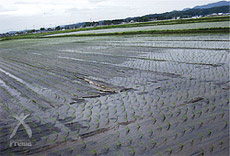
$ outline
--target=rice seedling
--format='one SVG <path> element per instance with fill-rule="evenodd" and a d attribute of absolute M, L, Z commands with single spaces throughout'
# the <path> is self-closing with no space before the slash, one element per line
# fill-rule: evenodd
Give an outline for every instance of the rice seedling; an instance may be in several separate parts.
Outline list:
<path fill-rule="evenodd" d="M 63 136 L 63 141 L 66 142 L 67 141 L 67 137 L 65 136 Z"/>
<path fill-rule="evenodd" d="M 177 115 L 178 117 L 181 113 L 181 109 L 179 107 L 178 109 Z"/>
<path fill-rule="evenodd" d="M 87 125 L 87 130 L 89 130 L 90 126 L 90 122 L 88 122 Z"/>
<path fill-rule="evenodd" d="M 110 147 L 107 145 L 104 146 L 104 147 L 107 153 L 109 151 Z"/>
<path fill-rule="evenodd" d="M 176 107 L 176 103 L 174 102 L 171 104 L 173 105 L 172 108 L 175 109 Z"/>
<path fill-rule="evenodd" d="M 153 149 L 157 144 L 158 143 L 154 140 L 151 140 L 152 146 Z"/>
<path fill-rule="evenodd" d="M 93 120 L 92 119 L 92 115 L 90 114 L 88 115 L 87 116 L 89 121 Z"/>
<path fill-rule="evenodd" d="M 59 135 L 59 133 L 58 133 L 55 131 L 54 130 L 55 135 L 55 139 L 53 140 L 57 140 L 57 139 Z"/>
<path fill-rule="evenodd" d="M 93 155 L 98 155 L 96 150 L 92 149 L 91 152 Z"/>
<path fill-rule="evenodd" d="M 166 117 L 166 116 L 163 112 L 162 117 L 163 118 L 162 121 L 165 121 Z"/>
<path fill-rule="evenodd" d="M 68 128 L 65 129 L 66 137 L 68 137 L 70 133 L 70 132 Z"/>
<path fill-rule="evenodd" d="M 157 121 L 157 119 L 155 118 L 153 118 L 153 126 Z"/>
<path fill-rule="evenodd" d="M 163 127 L 160 125 L 158 128 L 158 130 L 162 131 Z"/>
<path fill-rule="evenodd" d="M 81 140 L 81 144 L 82 143 L 84 148 L 86 148 L 87 145 L 85 141 Z"/>
<path fill-rule="evenodd" d="M 142 139 L 144 135 L 145 134 L 140 133 L 142 134 L 139 134 L 139 139 Z"/>
<path fill-rule="evenodd" d="M 58 156 L 61 156 L 61 152 L 59 150 L 57 153 Z"/>
<path fill-rule="evenodd" d="M 130 129 L 127 125 L 126 129 L 126 133 L 127 135 L 130 131 Z"/>
<path fill-rule="evenodd" d="M 118 140 L 116 145 L 117 145 L 118 148 L 120 148 L 122 144 L 120 141 L 121 140 Z"/>
<path fill-rule="evenodd" d="M 184 144 L 182 143 L 178 144 L 180 145 L 179 148 L 180 146 L 180 151 L 182 151 L 184 147 Z"/>
<path fill-rule="evenodd" d="M 178 135 L 178 133 L 175 134 L 175 139 L 177 139 Z"/>
<path fill-rule="evenodd" d="M 149 113 L 150 115 L 148 116 L 152 116 L 153 115 L 153 111 L 152 113 L 151 108 L 149 108 Z"/>
<path fill-rule="evenodd" d="M 150 134 L 151 137 L 153 134 L 153 129 L 151 127 L 149 130 Z"/>
<path fill-rule="evenodd" d="M 226 111 L 222 110 L 221 118 L 223 118 L 225 114 L 225 112 Z"/>
<path fill-rule="evenodd" d="M 191 140 L 191 145 L 195 144 L 194 143 L 194 139 Z"/>
<path fill-rule="evenodd" d="M 15 156 L 15 154 L 11 151 L 9 150 L 7 151 L 10 156 Z"/>
<path fill-rule="evenodd" d="M 160 156 L 162 156 L 161 152 L 157 151 L 157 154 Z"/>
<path fill-rule="evenodd" d="M 169 130 L 171 126 L 171 124 L 168 120 L 167 122 L 167 130 Z"/>
<path fill-rule="evenodd" d="M 98 120 L 97 118 L 96 121 L 97 124 L 96 128 L 99 128 L 100 122 L 99 118 Z"/>
<path fill-rule="evenodd" d="M 202 147 L 201 151 L 201 155 L 204 156 L 204 149 Z"/>
<path fill-rule="evenodd" d="M 183 136 L 185 134 L 187 130 L 184 128 L 182 128 L 183 132 Z"/>
<path fill-rule="evenodd" d="M 210 102 L 210 98 L 207 98 L 207 104 L 211 103 Z"/>
<path fill-rule="evenodd" d="M 209 107 L 207 107 L 205 112 L 207 113 L 209 111 Z"/>
<path fill-rule="evenodd" d="M 58 120 L 60 115 L 61 114 L 58 114 L 60 113 L 56 111 L 55 114 L 56 112 L 57 118 Z"/>
<path fill-rule="evenodd" d="M 186 114 L 183 118 L 183 120 L 185 123 L 188 119 L 188 116 Z"/>
<path fill-rule="evenodd" d="M 69 147 L 70 154 L 71 153 L 73 153 L 73 147 Z"/>
<path fill-rule="evenodd" d="M 133 146 L 128 147 L 130 148 L 130 151 L 131 155 L 135 155 L 136 151 L 135 153 L 135 150 Z"/>
<path fill-rule="evenodd" d="M 41 133 L 42 131 L 40 127 L 37 128 L 38 133 Z"/>
<path fill-rule="evenodd" d="M 212 110 L 213 112 L 216 108 L 216 106 L 213 102 L 212 106 L 213 104 Z"/>
<path fill-rule="evenodd" d="M 203 111 L 201 110 L 199 110 L 199 117 L 202 115 Z"/>
<path fill-rule="evenodd" d="M 70 109 L 71 108 L 70 105 L 66 104 L 67 108 L 66 111 L 67 113 Z"/>
<path fill-rule="evenodd" d="M 161 106 L 162 107 L 163 107 L 165 103 L 162 99 Z"/>
<path fill-rule="evenodd" d="M 209 136 L 211 136 L 212 132 L 209 128 L 207 129 L 208 135 Z"/>
<path fill-rule="evenodd" d="M 224 128 L 227 128 L 228 124 L 228 121 L 226 120 L 224 120 L 225 126 L 224 124 Z"/>
<path fill-rule="evenodd" d="M 199 133 L 200 139 L 201 142 L 203 138 L 203 134 Z"/>
<path fill-rule="evenodd" d="M 201 119 L 199 122 L 199 128 L 201 128 L 203 124 L 203 121 Z"/>
<path fill-rule="evenodd" d="M 172 148 L 170 148 L 166 151 L 171 155 L 172 153 Z"/>
<path fill-rule="evenodd" d="M 210 152 L 213 152 L 214 148 L 214 147 L 213 143 L 210 148 Z"/>
<path fill-rule="evenodd" d="M 220 147 L 221 148 L 222 148 L 223 142 L 223 141 L 222 139 L 219 143 Z"/>
<path fill-rule="evenodd" d="M 196 105 L 194 104 L 193 106 L 193 110 L 195 110 L 196 109 Z"/>
<path fill-rule="evenodd" d="M 166 137 L 164 137 L 164 142 L 167 142 L 168 138 Z"/>
<path fill-rule="evenodd" d="M 49 136 L 44 136 L 45 141 L 47 142 L 49 138 Z M 35 141 L 36 143 L 36 140 Z"/>

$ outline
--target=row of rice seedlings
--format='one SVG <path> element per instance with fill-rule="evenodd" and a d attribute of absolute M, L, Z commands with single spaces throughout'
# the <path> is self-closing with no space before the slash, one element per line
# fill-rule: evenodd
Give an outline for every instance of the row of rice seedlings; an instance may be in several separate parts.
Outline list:
<path fill-rule="evenodd" d="M 10 114 L 13 115 L 15 114 L 9 106 L 9 104 L 7 104 L 0 99 L 0 103 L 1 105 L 5 110 L 6 111 Z M 0 87 L 1 89 L 1 85 Z"/>
<path fill-rule="evenodd" d="M 49 72 L 41 70 L 35 69 L 37 68 L 33 68 L 30 66 L 26 66 L 26 68 L 21 67 L 17 66 L 15 66 L 15 65 L 11 63 L 11 65 L 10 63 L 11 67 L 14 66 L 14 67 L 19 69 L 23 71 L 28 71 L 26 72 L 32 73 L 38 76 L 42 77 L 46 79 L 50 79 L 49 80 L 54 82 L 58 84 L 60 84 L 69 88 L 73 88 L 72 89 L 75 87 L 68 85 L 67 85 L 63 83 L 61 82 L 63 81 L 58 81 L 53 78 L 54 79 L 50 78 L 54 76 L 54 75 Z M 55 74 L 55 79 L 57 77 L 66 81 L 68 79 L 58 76 L 60 75 Z M 36 71 L 40 73 L 44 73 L 42 75 L 34 72 Z M 16 63 L 15 61 L 14 63 Z M 7 64 L 9 64 L 8 62 Z"/>
<path fill-rule="evenodd" d="M 31 75 L 31 71 L 30 74 L 28 74 L 24 72 L 23 71 L 26 71 L 24 70 L 22 71 L 20 71 L 20 74 L 21 72 L 23 76 L 24 75 L 33 79 L 36 79 L 38 81 L 43 82 L 41 83 L 48 85 L 46 86 L 51 86 L 51 87 L 56 89 L 57 90 L 61 90 L 61 91 L 70 95 L 73 93 L 70 93 L 70 92 L 57 87 L 53 85 L 46 82 L 47 81 L 42 80 L 38 77 L 35 77 Z M 61 97 L 57 94 L 55 92 L 55 99 L 60 99 Z M 7 67 L 12 69 L 13 71 L 17 71 L 17 67 L 15 70 L 12 66 L 9 67 L 8 65 Z M 43 77 L 41 75 L 35 73 L 33 74 L 41 77 Z M 21 77 L 17 75 L 17 77 L 21 78 Z M 26 82 L 29 82 L 27 78 Z M 30 84 L 34 84 L 31 82 L 30 80 Z M 37 85 L 40 87 L 42 86 Z M 43 89 L 42 87 L 41 89 Z"/>
<path fill-rule="evenodd" d="M 18 92 L 30 101 L 37 106 L 42 110 L 46 109 L 45 108 L 42 104 L 38 103 L 35 99 L 31 99 L 31 97 L 30 97 L 24 93 L 20 91 L 14 86 L 7 82 L 5 82 L 6 84 L 7 85 L 13 89 Z M 32 92 L 34 91 L 32 90 L 23 84 L 19 84 L 25 86 L 26 88 Z M 27 110 L 26 108 L 25 110 Z"/>
<path fill-rule="evenodd" d="M 24 84 L 20 82 L 17 83 L 19 83 L 23 86 L 25 86 L 25 88 L 28 88 L 26 89 L 33 93 L 39 96 L 40 97 L 41 97 L 46 100 L 49 101 L 51 100 L 49 99 L 47 99 L 44 95 L 40 94 L 36 94 L 38 93 L 32 89 L 25 84 Z M 33 98 L 32 101 L 33 103 L 38 105 L 41 109 L 45 109 L 44 108 L 41 104 L 37 103 Z M 28 96 L 24 94 L 27 98 Z M 15 87 L 14 86 L 14 88 L 15 88 Z M 55 101 L 55 103 L 56 103 L 56 102 Z"/>
<path fill-rule="evenodd" d="M 53 74 L 52 74 L 46 70 L 39 67 L 37 67 L 34 65 L 32 65 L 27 62 L 27 64 L 26 68 L 22 68 L 23 70 L 30 69 L 32 70 L 30 71 L 36 71 L 44 73 L 45 75 L 49 75 L 53 76 Z M 64 77 L 59 75 L 60 73 L 53 70 L 52 72 L 55 73 L 55 77 L 57 77 L 64 80 L 65 81 L 69 82 L 72 80 L 70 79 L 75 79 L 75 77 L 72 77 L 72 76 L 68 74 L 68 75 L 62 72 L 62 75 L 66 76 Z M 8 61 L 10 61 L 14 63 L 14 64 L 18 63 L 16 62 L 15 61 L 8 58 Z M 25 64 L 19 64 L 19 63 L 17 64 L 21 66 Z M 74 85 L 75 85 L 75 83 L 71 84 Z M 72 87 L 74 86 L 70 86 L 68 87 Z M 61 83 L 61 81 L 58 82 Z M 6 63 L 8 63 L 7 61 Z"/>
<path fill-rule="evenodd" d="M 20 100 L 11 94 L 7 89 L 2 87 L 1 85 L 0 87 L 3 91 L 4 89 L 4 91 L 10 98 L 11 100 L 12 98 L 13 102 L 15 102 L 20 109 L 24 109 L 25 110 L 29 113 L 31 113 L 31 112 L 27 107 L 22 104 Z M 6 110 L 10 111 L 12 108 L 11 109 L 8 105 L 4 105 L 6 109 Z M 11 104 L 10 106 L 12 106 Z"/>

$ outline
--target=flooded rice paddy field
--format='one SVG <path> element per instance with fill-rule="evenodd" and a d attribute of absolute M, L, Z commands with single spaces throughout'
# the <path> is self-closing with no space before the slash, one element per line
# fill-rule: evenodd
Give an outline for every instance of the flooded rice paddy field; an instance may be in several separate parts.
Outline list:
<path fill-rule="evenodd" d="M 17 155 L 39 155 L 58 156 L 75 155 L 89 156 L 94 155 L 123 156 L 134 155 L 138 156 L 167 155 L 229 155 L 229 91 L 230 87 L 229 74 L 229 36 L 224 34 L 206 35 L 202 34 L 192 35 L 184 35 L 157 36 L 147 35 L 68 38 L 61 38 L 26 40 L 16 40 L 0 42 L 0 156 Z M 11 134 L 18 121 L 13 118 L 14 113 L 18 115 L 21 113 L 31 115 L 23 121 L 31 128 L 33 133 L 32 138 L 28 138 L 23 126 L 20 126 L 15 136 L 10 139 Z M 10 140 L 28 140 L 32 142 L 32 147 L 9 147 Z"/>

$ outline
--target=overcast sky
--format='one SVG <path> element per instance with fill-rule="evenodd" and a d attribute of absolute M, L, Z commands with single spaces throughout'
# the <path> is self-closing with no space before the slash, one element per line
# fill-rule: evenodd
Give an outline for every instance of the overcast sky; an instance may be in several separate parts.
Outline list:
<path fill-rule="evenodd" d="M 207 4 L 208 3 L 217 2 L 218 0 L 155 0 L 0 0 L 0 33 L 16 30 L 33 29 L 33 28 L 37 29 L 41 27 L 54 27 L 60 25 L 69 24 L 88 21 L 95 21 L 107 19 L 113 19 L 122 18 L 145 15 L 155 13 L 162 13 L 168 11 L 177 10 L 181 10 L 184 8 L 190 8 L 199 5 Z"/>

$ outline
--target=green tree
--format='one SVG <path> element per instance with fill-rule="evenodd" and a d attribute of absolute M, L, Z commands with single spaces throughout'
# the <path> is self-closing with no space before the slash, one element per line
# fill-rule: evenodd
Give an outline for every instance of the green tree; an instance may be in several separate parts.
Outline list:
<path fill-rule="evenodd" d="M 60 26 L 58 26 L 54 29 L 56 30 L 60 30 L 61 29 Z"/>

